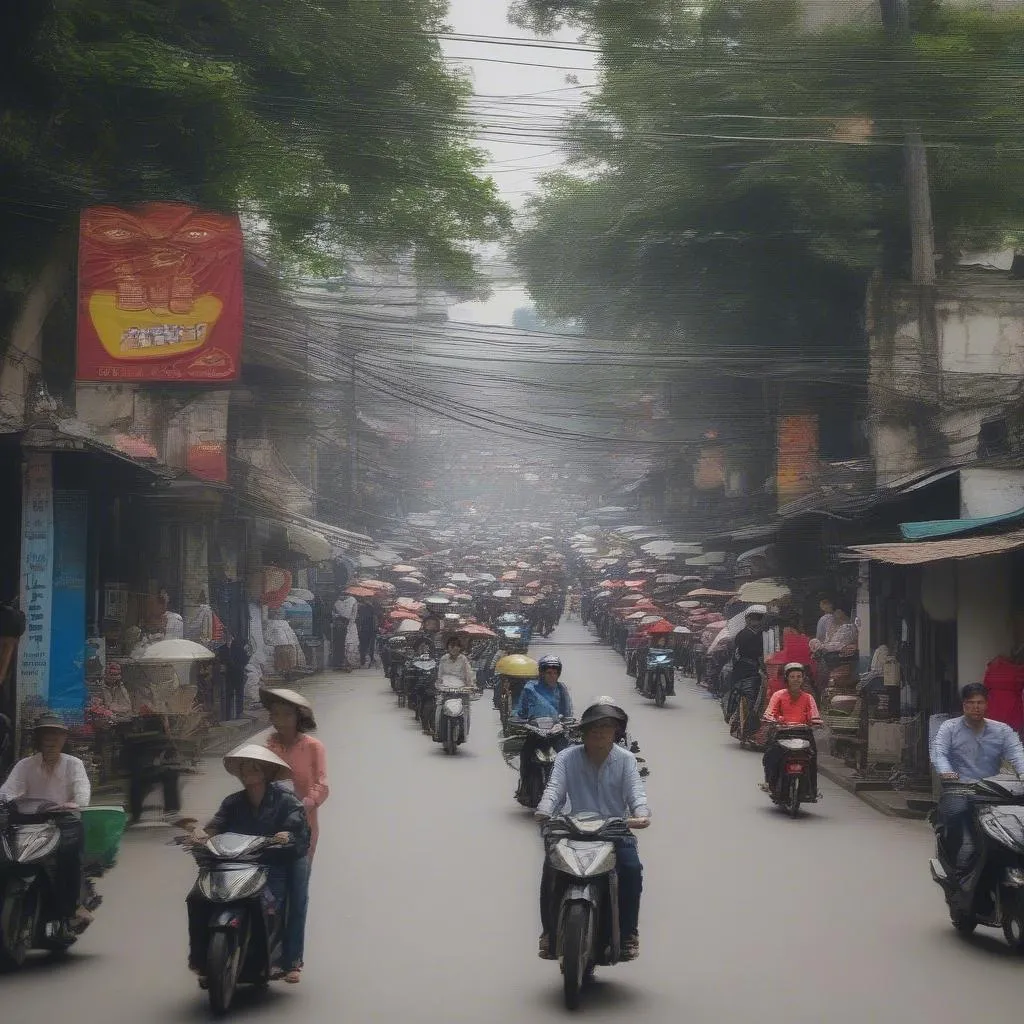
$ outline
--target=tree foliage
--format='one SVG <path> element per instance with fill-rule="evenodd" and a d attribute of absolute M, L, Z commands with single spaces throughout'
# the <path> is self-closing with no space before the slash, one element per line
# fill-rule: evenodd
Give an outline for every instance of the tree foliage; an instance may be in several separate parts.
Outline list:
<path fill-rule="evenodd" d="M 802 6 L 789 0 L 736 0 L 693 7 L 657 0 L 640 5 L 611 0 L 526 0 L 517 7 L 518 20 L 544 32 L 565 25 L 581 29 L 600 49 L 601 86 L 565 131 L 572 169 L 549 177 L 531 205 L 516 247 L 534 296 L 546 315 L 580 317 L 591 328 L 749 345 L 845 347 L 856 334 L 864 280 L 876 268 L 903 273 L 908 261 L 902 142 L 908 124 L 923 127 L 930 155 L 937 244 L 947 266 L 959 248 L 1003 242 L 1024 211 L 1024 183 L 1016 170 L 1024 96 L 1024 21 L 1019 14 L 991 14 L 929 6 L 917 8 L 914 37 L 906 43 L 888 40 L 878 25 L 866 24 L 813 33 L 803 30 Z"/>
<path fill-rule="evenodd" d="M 6 0 L 0 19 L 0 232 L 0 282 L 16 294 L 56 235 L 74 223 L 81 205 L 176 198 L 247 215 L 279 255 L 324 264 L 351 248 L 378 256 L 411 249 L 437 282 L 459 290 L 477 287 L 471 243 L 500 234 L 508 217 L 492 181 L 476 175 L 485 157 L 471 145 L 466 109 L 469 84 L 445 65 L 436 38 L 447 7 L 441 0 L 341 0 L 253 2 L 249 0 Z"/>

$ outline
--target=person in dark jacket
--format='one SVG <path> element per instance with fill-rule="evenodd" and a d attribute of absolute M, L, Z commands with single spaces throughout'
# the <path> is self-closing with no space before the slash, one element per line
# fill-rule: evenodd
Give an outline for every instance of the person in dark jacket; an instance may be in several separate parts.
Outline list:
<path fill-rule="evenodd" d="M 361 667 L 374 666 L 375 662 L 376 638 L 378 630 L 378 617 L 376 608 L 369 599 L 360 599 L 356 615 L 356 623 L 359 642 Z"/>
<path fill-rule="evenodd" d="M 205 829 L 197 828 L 190 835 L 191 844 L 204 845 L 211 835 L 227 832 L 272 837 L 281 850 L 271 857 L 267 885 L 275 903 L 275 913 L 285 913 L 290 864 L 307 856 L 310 840 L 310 829 L 305 809 L 295 793 L 281 784 L 291 778 L 291 772 L 286 762 L 266 747 L 250 742 L 224 757 L 225 769 L 240 779 L 244 788 L 225 798 Z M 206 949 L 208 933 L 207 904 L 194 887 L 187 898 L 190 943 L 189 968 L 200 976 L 200 985 L 205 986 Z M 291 968 L 288 949 L 283 954 L 286 964 Z"/>
<path fill-rule="evenodd" d="M 245 670 L 249 660 L 249 654 L 243 641 L 238 636 L 229 635 L 224 643 L 217 651 L 217 659 L 225 667 L 224 712 L 225 720 L 230 721 L 242 718 L 243 714 L 244 696 Z"/>

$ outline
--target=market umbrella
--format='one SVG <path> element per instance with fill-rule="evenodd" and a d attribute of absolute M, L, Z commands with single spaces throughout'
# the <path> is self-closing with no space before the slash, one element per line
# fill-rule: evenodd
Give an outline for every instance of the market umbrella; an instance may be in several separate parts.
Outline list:
<path fill-rule="evenodd" d="M 629 621 L 642 620 L 645 616 L 646 613 L 642 611 L 637 611 L 639 612 L 634 612 L 626 616 L 626 620 Z"/>
<path fill-rule="evenodd" d="M 535 589 L 539 588 L 542 584 L 542 580 L 534 580 L 525 584 L 525 588 L 530 589 Z"/>
<path fill-rule="evenodd" d="M 451 603 L 449 597 L 441 593 L 435 593 L 424 598 L 423 602 L 428 605 L 446 606 Z"/>
<path fill-rule="evenodd" d="M 740 587 L 737 596 L 740 600 L 755 603 L 767 603 L 791 596 L 790 588 L 780 581 L 769 578 L 764 578 L 744 584 Z"/>
<path fill-rule="evenodd" d="M 519 576 L 519 572 L 515 570 L 502 573 L 501 580 L 503 582 L 510 582 L 518 580 Z"/>
<path fill-rule="evenodd" d="M 675 634 L 686 635 L 692 635 L 692 631 L 684 626 L 676 626 L 673 631 Z"/>
<path fill-rule="evenodd" d="M 645 628 L 641 623 L 644 632 L 650 635 L 658 635 L 671 634 L 674 628 L 672 624 L 663 618 L 658 618 Z"/>
<path fill-rule="evenodd" d="M 177 638 L 172 638 L 159 641 L 149 645 L 142 654 L 133 660 L 140 662 L 189 662 L 211 660 L 215 658 L 215 654 L 209 649 L 201 644 L 189 640 Z"/>
<path fill-rule="evenodd" d="M 377 593 L 374 589 L 356 586 L 350 586 L 344 592 L 348 595 L 359 598 L 376 597 Z"/>
<path fill-rule="evenodd" d="M 480 624 L 471 623 L 464 626 L 457 632 L 470 636 L 491 637 L 497 636 L 492 630 Z"/>
<path fill-rule="evenodd" d="M 689 598 L 699 598 L 734 597 L 736 592 L 719 590 L 707 588 L 699 588 L 690 592 L 686 596 Z"/>
<path fill-rule="evenodd" d="M 398 608 L 390 612 L 388 617 L 391 619 L 401 621 L 410 621 L 411 609 Z"/>
<path fill-rule="evenodd" d="M 661 621 L 663 621 L 661 616 L 656 614 L 652 615 L 644 615 L 640 622 L 640 626 L 646 626 Z"/>
<path fill-rule="evenodd" d="M 401 633 L 405 633 L 418 632 L 422 627 L 421 621 L 417 619 L 403 619 L 397 626 L 396 632 Z"/>
<path fill-rule="evenodd" d="M 399 582 L 401 582 L 409 584 L 422 585 L 423 581 L 418 577 L 406 576 L 400 578 Z"/>
<path fill-rule="evenodd" d="M 595 599 L 600 599 L 607 598 L 612 596 L 612 591 L 602 591 L 595 594 Z"/>
<path fill-rule="evenodd" d="M 398 573 L 406 574 L 416 572 L 416 567 L 408 564 L 397 564 L 392 566 L 392 571 Z"/>
<path fill-rule="evenodd" d="M 471 582 L 471 577 L 464 573 L 455 573 L 450 576 L 451 581 L 455 583 L 467 583 Z"/>
<path fill-rule="evenodd" d="M 492 595 L 497 598 L 503 599 L 512 598 L 512 589 L 500 589 L 494 591 Z"/>
<path fill-rule="evenodd" d="M 635 588 L 644 586 L 647 582 L 646 580 L 638 579 L 631 579 L 623 582 L 623 586 L 630 588 Z"/>
<path fill-rule="evenodd" d="M 383 581 L 371 579 L 365 580 L 357 580 L 355 585 L 380 592 L 392 592 L 396 589 L 393 584 Z"/>
<path fill-rule="evenodd" d="M 685 600 L 676 602 L 676 607 L 685 610 L 695 609 L 700 607 L 700 602 L 695 600 Z"/>
<path fill-rule="evenodd" d="M 667 573 L 669 574 L 661 574 L 656 576 L 655 583 L 662 584 L 674 584 L 683 582 L 684 578 L 677 574 Z"/>
<path fill-rule="evenodd" d="M 635 593 L 633 594 L 626 594 L 621 597 L 619 603 L 624 604 L 644 601 L 646 599 L 644 595 Z"/>
<path fill-rule="evenodd" d="M 367 555 L 360 555 L 355 560 L 356 566 L 361 569 L 376 569 L 381 567 L 384 563 Z"/>

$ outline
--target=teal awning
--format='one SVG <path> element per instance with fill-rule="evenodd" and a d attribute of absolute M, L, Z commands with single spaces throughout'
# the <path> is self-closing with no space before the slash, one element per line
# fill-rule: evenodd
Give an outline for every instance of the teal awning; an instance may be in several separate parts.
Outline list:
<path fill-rule="evenodd" d="M 1010 526 L 1024 522 L 1024 508 L 1012 512 L 990 517 L 900 523 L 900 530 L 903 537 L 909 541 L 927 540 L 966 535 L 975 532 L 1002 526 Z"/>

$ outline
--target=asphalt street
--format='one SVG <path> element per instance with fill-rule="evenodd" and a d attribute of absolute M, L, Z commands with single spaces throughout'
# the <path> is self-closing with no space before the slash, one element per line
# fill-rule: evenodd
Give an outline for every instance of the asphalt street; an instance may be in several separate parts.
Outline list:
<path fill-rule="evenodd" d="M 576 623 L 567 623 L 530 653 L 558 652 L 579 711 L 590 698 L 609 693 L 623 701 L 652 772 L 647 784 L 655 822 L 639 839 L 646 872 L 639 961 L 600 971 L 580 1013 L 591 1019 L 707 1024 L 758 1019 L 765 1024 L 886 1024 L 905 1021 L 958 1022 L 977 1018 L 1014 1019 L 1020 1011 L 1024 965 L 992 931 L 964 940 L 950 928 L 940 892 L 929 879 L 930 831 L 924 823 L 887 819 L 823 779 L 824 800 L 795 822 L 774 809 L 757 787 L 761 759 L 731 742 L 716 705 L 686 680 L 663 710 L 636 695 L 619 659 Z M 303 984 L 239 995 L 235 1013 L 254 1020 L 461 1022 L 552 1021 L 565 1017 L 557 965 L 537 960 L 537 888 L 542 850 L 531 818 L 512 800 L 515 778 L 496 750 L 497 718 L 487 698 L 475 704 L 469 743 L 451 758 L 418 732 L 377 670 L 328 676 L 309 687 L 329 756 L 331 795 L 321 814 L 321 837 L 314 871 Z M 0 1019 L 169 1024 L 207 1019 L 206 1004 L 186 968 L 184 896 L 194 878 L 193 863 L 162 828 L 139 828 L 126 835 L 119 864 L 101 883 L 106 900 L 88 932 L 64 962 L 34 961 L 19 974 L 0 978 Z M 186 810 L 201 815 L 211 812 L 234 781 L 213 761 L 185 790 Z"/>

